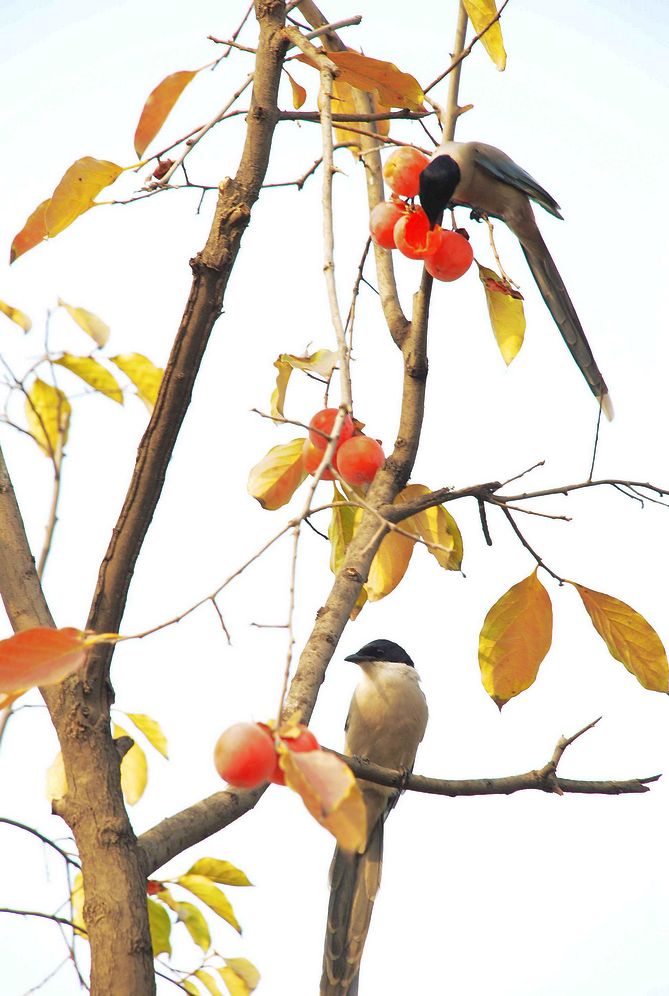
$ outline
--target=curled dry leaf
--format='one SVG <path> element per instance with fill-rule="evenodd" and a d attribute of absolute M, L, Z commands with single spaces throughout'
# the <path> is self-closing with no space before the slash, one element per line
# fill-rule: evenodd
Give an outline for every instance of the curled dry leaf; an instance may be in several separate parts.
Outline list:
<path fill-rule="evenodd" d="M 529 577 L 511 587 L 491 608 L 487 614 L 479 638 L 479 661 L 483 685 L 500 709 L 510 699 L 532 685 L 536 678 L 540 664 L 549 650 L 552 639 L 552 607 L 547 591 L 539 581 L 536 569 Z"/>
<path fill-rule="evenodd" d="M 297 753 L 286 750 L 280 752 L 280 763 L 288 786 L 300 795 L 305 805 L 313 817 L 334 836 L 341 847 L 348 850 L 357 851 L 364 849 L 367 837 L 367 825 L 365 804 L 357 782 L 348 766 L 333 754 L 320 750 L 314 750 L 304 753 Z"/>
<path fill-rule="evenodd" d="M 645 618 L 624 602 L 612 596 L 592 590 L 574 582 L 569 582 L 578 592 L 596 630 L 604 641 L 611 655 L 625 666 L 646 689 L 665 693 L 669 692 L 669 667 L 665 649 L 657 633 Z"/>

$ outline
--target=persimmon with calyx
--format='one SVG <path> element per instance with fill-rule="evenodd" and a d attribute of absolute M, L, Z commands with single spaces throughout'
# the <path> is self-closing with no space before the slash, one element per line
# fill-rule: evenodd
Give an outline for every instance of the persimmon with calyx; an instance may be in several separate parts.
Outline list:
<path fill-rule="evenodd" d="M 393 192 L 404 197 L 415 197 L 419 191 L 419 176 L 423 169 L 429 164 L 430 160 L 425 154 L 414 148 L 409 146 L 396 149 L 385 162 L 383 169 L 383 176 L 386 182 Z"/>
<path fill-rule="evenodd" d="M 473 260 L 473 251 L 470 243 L 467 238 L 455 231 L 444 230 L 437 226 L 434 231 L 437 243 L 436 247 L 425 259 L 426 270 L 435 278 L 442 281 L 452 281 L 460 278 L 469 268 Z"/>
<path fill-rule="evenodd" d="M 397 222 L 394 229 L 394 237 L 397 247 L 402 254 L 412 259 L 424 259 L 435 251 L 439 244 L 437 231 L 431 229 L 429 219 L 422 208 L 414 208 L 403 215 Z"/>
<path fill-rule="evenodd" d="M 317 449 L 322 451 L 326 449 L 331 437 L 335 421 L 339 410 L 335 408 L 326 408 L 316 413 L 309 423 L 309 438 L 312 445 Z M 341 429 L 338 440 L 338 446 L 351 437 L 355 431 L 355 427 L 350 415 L 346 414 Z"/>
<path fill-rule="evenodd" d="M 306 439 L 303 449 L 303 463 L 305 471 L 313 476 L 316 472 L 323 458 L 325 449 L 319 449 L 312 445 L 309 439 Z M 321 480 L 330 481 L 335 480 L 334 474 L 327 466 L 321 475 Z M 336 470 L 336 454 L 334 454 L 331 461 Z"/>
<path fill-rule="evenodd" d="M 231 785 L 241 788 L 253 788 L 270 780 L 276 764 L 276 757 L 273 739 L 257 724 L 244 722 L 233 725 L 220 736 L 215 746 L 214 755 L 214 764 L 220 776 Z"/>
<path fill-rule="evenodd" d="M 298 753 L 320 750 L 320 745 L 314 734 L 305 725 L 300 723 L 280 733 L 280 740 L 289 750 Z M 271 782 L 280 785 L 286 785 L 284 773 L 280 766 L 279 759 L 280 755 L 277 751 L 275 767 L 270 779 Z M 271 728 L 262 724 L 258 724 L 271 735 Z"/>
<path fill-rule="evenodd" d="M 394 234 L 394 228 L 398 220 L 407 213 L 407 206 L 402 200 L 392 200 L 378 203 L 372 210 L 370 216 L 370 233 L 375 244 L 386 249 L 396 249 L 396 244 Z"/>
<path fill-rule="evenodd" d="M 367 436 L 361 434 L 353 437 L 340 447 L 337 454 L 337 469 L 343 480 L 350 486 L 362 486 L 370 484 L 378 470 L 385 461 L 385 454 L 379 442 Z"/>

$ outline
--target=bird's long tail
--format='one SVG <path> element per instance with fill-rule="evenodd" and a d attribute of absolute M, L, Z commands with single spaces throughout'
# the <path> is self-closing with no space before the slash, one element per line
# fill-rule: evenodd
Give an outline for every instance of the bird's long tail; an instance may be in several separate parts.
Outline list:
<path fill-rule="evenodd" d="M 610 421 L 613 417 L 613 408 L 609 395 L 607 386 L 599 370 L 577 314 L 558 270 L 538 229 L 536 227 L 530 239 L 524 234 L 518 236 L 527 261 L 541 294 L 575 361 L 593 393 L 600 403 L 604 413 Z"/>
<path fill-rule="evenodd" d="M 373 828 L 364 854 L 357 854 L 336 849 L 330 872 L 331 888 L 320 992 L 321 996 L 358 996 L 358 975 L 364 946 L 370 923 L 374 900 L 380 885 L 384 822 L 381 817 Z"/>

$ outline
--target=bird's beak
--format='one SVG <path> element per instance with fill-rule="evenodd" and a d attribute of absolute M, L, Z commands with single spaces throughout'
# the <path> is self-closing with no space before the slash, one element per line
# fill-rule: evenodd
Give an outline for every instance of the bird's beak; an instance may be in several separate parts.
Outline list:
<path fill-rule="evenodd" d="M 363 662 L 368 659 L 358 653 L 354 653 L 344 658 L 344 660 L 358 664 Z"/>

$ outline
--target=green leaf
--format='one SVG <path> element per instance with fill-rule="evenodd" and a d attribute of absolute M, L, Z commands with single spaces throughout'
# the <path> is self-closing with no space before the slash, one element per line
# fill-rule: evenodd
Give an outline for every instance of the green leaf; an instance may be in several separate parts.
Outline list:
<path fill-rule="evenodd" d="M 97 316 L 93 313 L 84 308 L 70 305 L 59 298 L 58 305 L 66 310 L 79 327 L 91 337 L 99 347 L 104 346 L 108 340 L 110 333 L 109 326 Z"/>
<path fill-rule="evenodd" d="M 328 533 L 331 545 L 330 568 L 333 573 L 337 574 L 343 563 L 348 546 L 352 539 L 358 524 L 360 516 L 360 509 L 354 506 L 347 505 L 333 508 Z M 346 498 L 334 483 L 333 488 L 333 503 L 344 502 Z"/>
<path fill-rule="evenodd" d="M 209 928 L 206 919 L 198 907 L 188 902 L 178 902 L 174 908 L 177 914 L 178 920 L 184 924 L 192 939 L 203 951 L 206 954 L 211 945 L 211 940 Z"/>
<path fill-rule="evenodd" d="M 134 353 L 127 353 L 109 358 L 126 375 L 136 388 L 138 397 L 143 401 L 150 413 L 155 405 L 164 372 L 163 368 L 156 367 L 144 354 Z"/>
<path fill-rule="evenodd" d="M 166 759 L 168 759 L 168 747 L 167 740 L 158 722 L 145 714 L 139 714 L 125 713 L 134 724 L 144 735 L 151 745 Z"/>
<path fill-rule="evenodd" d="M 188 871 L 188 875 L 199 875 L 221 884 L 236 886 L 251 886 L 252 884 L 243 872 L 227 861 L 209 857 L 200 858 Z"/>
<path fill-rule="evenodd" d="M 144 793 L 148 779 L 148 767 L 145 752 L 134 741 L 132 746 L 122 759 L 120 769 L 122 791 L 127 804 L 132 805 L 136 804 Z M 112 727 L 112 735 L 114 739 L 129 735 L 124 729 L 114 723 Z"/>
<path fill-rule="evenodd" d="M 59 389 L 36 377 L 26 399 L 25 408 L 27 422 L 30 433 L 46 455 L 53 458 L 63 449 L 67 441 L 71 415 L 71 406 L 65 394 Z"/>
<path fill-rule="evenodd" d="M 171 954 L 170 934 L 172 925 L 166 909 L 164 905 L 147 897 L 148 916 L 153 955 L 156 957 L 162 953 Z"/>
<path fill-rule="evenodd" d="M 175 882 L 189 891 L 204 903 L 241 934 L 241 928 L 234 914 L 232 906 L 222 891 L 207 878 L 201 875 L 187 874 L 177 878 Z"/>
<path fill-rule="evenodd" d="M 96 391 L 106 396 L 122 405 L 124 401 L 120 386 L 110 371 L 92 357 L 84 356 L 76 356 L 66 352 L 58 359 L 54 360 L 54 363 L 68 369 Z"/>

